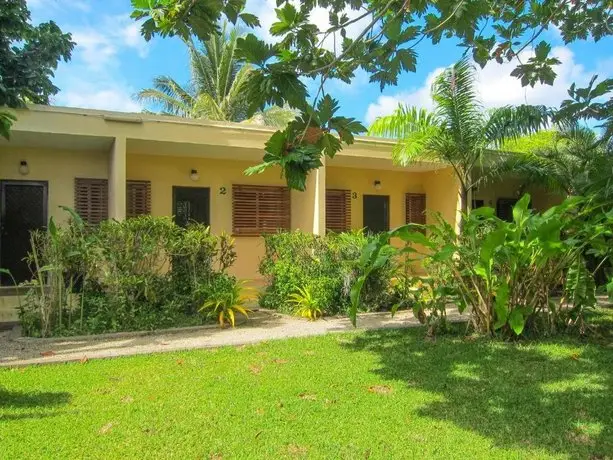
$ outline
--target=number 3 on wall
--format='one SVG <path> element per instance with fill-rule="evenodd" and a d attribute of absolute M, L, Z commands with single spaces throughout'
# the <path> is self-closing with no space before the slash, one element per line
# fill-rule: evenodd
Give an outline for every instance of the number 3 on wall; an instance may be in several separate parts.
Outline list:
<path fill-rule="evenodd" d="M 352 199 L 357 199 L 358 197 L 358 196 L 357 192 L 352 192 Z"/>
<path fill-rule="evenodd" d="M 219 190 L 219 194 L 222 195 L 226 195 L 227 193 L 227 188 L 225 187 L 220 187 Z"/>

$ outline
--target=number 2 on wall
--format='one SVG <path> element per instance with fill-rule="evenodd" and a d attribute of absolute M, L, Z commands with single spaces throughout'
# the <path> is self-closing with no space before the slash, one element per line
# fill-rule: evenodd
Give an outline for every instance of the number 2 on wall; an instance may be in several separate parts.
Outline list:
<path fill-rule="evenodd" d="M 219 194 L 222 195 L 226 195 L 227 193 L 227 188 L 225 187 L 220 187 L 219 190 Z"/>

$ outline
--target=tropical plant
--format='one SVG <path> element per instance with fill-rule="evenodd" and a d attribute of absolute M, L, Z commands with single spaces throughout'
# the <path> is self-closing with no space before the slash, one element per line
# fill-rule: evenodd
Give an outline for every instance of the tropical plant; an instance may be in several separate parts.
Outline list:
<path fill-rule="evenodd" d="M 400 107 L 391 115 L 378 118 L 369 128 L 369 134 L 373 135 L 400 138 L 393 149 L 392 158 L 398 164 L 405 166 L 418 161 L 445 162 L 453 168 L 461 188 L 461 204 L 464 214 L 470 211 L 472 200 L 471 191 L 492 175 L 492 170 L 501 160 L 500 155 L 492 150 L 499 147 L 507 140 L 538 131 L 549 123 L 550 110 L 542 106 L 508 106 L 486 111 L 479 100 L 475 84 L 475 70 L 469 59 L 465 58 L 439 74 L 432 87 L 432 98 L 436 105 L 433 113 L 412 108 Z"/>
<path fill-rule="evenodd" d="M 277 107 L 273 110 L 265 110 L 249 118 L 248 113 L 248 102 L 246 94 L 246 85 L 252 75 L 252 66 L 240 63 L 235 54 L 237 41 L 239 34 L 237 29 L 227 30 L 225 26 L 220 32 L 213 34 L 203 42 L 200 50 L 191 38 L 185 41 L 188 48 L 190 59 L 191 80 L 188 86 L 183 86 L 170 76 L 158 76 L 153 79 L 153 88 L 142 89 L 136 96 L 136 100 L 161 108 L 162 113 L 188 118 L 199 118 L 218 121 L 231 121 L 235 122 L 248 121 L 255 123 L 283 127 L 296 116 L 290 109 Z"/>
<path fill-rule="evenodd" d="M 235 316 L 238 313 L 248 318 L 248 314 L 250 311 L 246 306 L 247 302 L 251 300 L 252 296 L 247 295 L 244 287 L 245 281 L 238 281 L 233 278 L 227 277 L 222 277 L 218 283 L 214 284 L 212 290 L 208 293 L 208 298 L 200 308 L 200 312 L 205 313 L 209 313 L 218 319 L 219 325 L 223 328 L 227 322 L 233 327 L 235 327 Z"/>
<path fill-rule="evenodd" d="M 568 126 L 563 126 L 561 130 L 553 133 L 551 140 L 548 144 L 544 145 L 537 144 L 528 148 L 520 148 L 524 145 L 509 145 L 509 149 L 515 151 L 514 157 L 510 164 L 514 172 L 523 176 L 527 183 L 534 183 L 545 186 L 552 190 L 567 196 L 586 196 L 595 194 L 603 199 L 613 196 L 613 150 L 604 138 L 599 138 L 593 130 L 587 127 L 575 124 Z"/>
<path fill-rule="evenodd" d="M 428 328 L 428 334 L 433 335 L 436 330 L 445 328 L 447 319 L 446 310 L 447 304 L 451 302 L 454 298 L 455 291 L 450 288 L 443 278 L 432 276 L 401 276 L 404 274 L 400 274 L 399 278 L 403 282 L 398 290 L 399 300 L 391 309 L 392 317 L 398 310 L 406 308 L 411 309 L 414 315 L 421 324 L 426 324 Z"/>
<path fill-rule="evenodd" d="M 273 309 L 288 313 L 295 313 L 295 304 L 291 302 L 292 296 L 302 288 L 308 288 L 310 295 L 321 308 L 323 315 L 344 314 L 349 306 L 349 291 L 355 280 L 360 274 L 358 261 L 363 248 L 374 240 L 373 236 L 365 235 L 362 231 L 358 231 L 320 236 L 296 231 L 264 235 L 265 254 L 260 263 L 260 272 L 267 282 L 265 290 L 260 294 L 260 305 L 265 308 Z M 393 298 L 391 290 L 392 267 L 387 265 L 371 274 L 363 290 L 363 307 L 370 311 L 386 309 L 393 305 Z"/>
<path fill-rule="evenodd" d="M 573 197 L 541 214 L 534 213 L 529 209 L 530 195 L 524 195 L 513 208 L 513 222 L 507 222 L 495 217 L 493 209 L 485 207 L 477 209 L 466 216 L 466 231 L 459 239 L 453 227 L 438 216 L 436 224 L 426 226 L 428 237 L 419 231 L 423 226 L 412 224 L 400 227 L 379 237 L 378 242 L 365 248 L 360 261 L 364 272 L 352 288 L 352 316 L 354 320 L 360 301 L 362 286 L 371 271 L 384 264 L 392 257 L 404 257 L 407 253 L 416 254 L 431 265 L 443 267 L 450 275 L 437 281 L 453 294 L 460 313 L 469 308 L 471 323 L 477 332 L 491 334 L 500 332 L 505 336 L 516 336 L 527 332 L 544 334 L 574 326 L 583 332 L 583 316 L 586 309 L 596 305 L 594 272 L 588 269 L 585 259 L 586 248 L 603 262 L 613 256 L 613 211 L 594 213 L 589 209 L 589 199 Z M 390 238 L 399 238 L 409 244 L 403 248 L 390 251 Z"/>
<path fill-rule="evenodd" d="M 11 126 L 16 119 L 14 114 L 4 109 L 4 107 L 23 108 L 27 103 L 48 104 L 50 96 L 55 95 L 59 90 L 51 81 L 59 61 L 68 61 L 75 45 L 70 34 L 64 33 L 52 20 L 35 26 L 31 24 L 31 19 L 26 0 L 0 0 L 0 68 L 0 136 L 8 139 Z"/>
<path fill-rule="evenodd" d="M 311 288 L 307 286 L 308 287 L 298 287 L 297 292 L 291 294 L 289 301 L 294 307 L 294 313 L 298 316 L 305 318 L 307 318 L 312 321 L 316 320 L 323 315 L 323 311 L 319 304 L 318 299 L 311 293 Z"/>
<path fill-rule="evenodd" d="M 588 2 L 492 0 L 457 1 L 357 0 L 346 1 L 328 0 L 293 2 L 286 0 L 277 0 L 276 19 L 269 26 L 270 35 L 276 37 L 273 45 L 252 33 L 237 41 L 237 55 L 254 66 L 255 76 L 248 86 L 250 113 L 267 105 L 282 105 L 287 103 L 301 112 L 299 118 L 309 119 L 326 93 L 324 84 L 336 78 L 350 84 L 359 68 L 383 89 L 387 86 L 396 85 L 400 74 L 417 71 L 419 43 L 429 41 L 434 45 L 445 39 L 454 41 L 482 67 L 493 60 L 500 64 L 517 61 L 511 75 L 519 79 L 522 85 L 552 84 L 556 77 L 555 66 L 562 63 L 552 52 L 551 39 L 545 32 L 553 27 L 559 30 L 566 44 L 587 39 L 596 41 L 613 34 L 610 0 L 597 0 Z M 248 3 L 244 0 L 134 0 L 132 17 L 142 21 L 141 34 L 148 40 L 157 35 L 208 38 L 219 29 L 219 23 L 226 18 L 233 23 L 243 22 L 248 28 L 260 26 L 259 18 L 243 10 Z M 613 104 L 600 102 L 602 97 L 613 90 L 612 79 L 585 88 L 571 87 L 570 113 L 605 121 L 611 119 Z M 324 156 L 333 156 L 348 141 L 342 135 L 340 141 L 331 146 L 317 145 L 311 148 L 308 166 L 296 172 L 302 179 L 287 177 L 290 187 L 298 186 Z M 325 8 L 330 25 L 322 27 L 314 8 Z M 314 94 L 309 94 L 304 78 L 317 80 L 318 88 Z M 298 140 L 302 139 L 315 122 L 304 124 Z M 287 140 L 292 131 L 287 129 L 282 133 Z M 535 51 L 528 56 L 523 52 L 531 49 Z"/>
<path fill-rule="evenodd" d="M 205 225 L 193 224 L 185 228 L 179 227 L 168 217 L 141 216 L 120 221 L 106 221 L 94 226 L 87 226 L 76 213 L 67 209 L 71 216 L 68 223 L 60 226 L 52 218 L 45 230 L 31 233 L 32 246 L 28 258 L 33 274 L 20 309 L 20 318 L 25 335 L 44 336 L 154 329 L 182 325 L 202 324 L 202 317 L 197 311 L 212 291 L 230 277 L 226 272 L 235 260 L 234 241 L 226 235 L 214 236 Z"/>

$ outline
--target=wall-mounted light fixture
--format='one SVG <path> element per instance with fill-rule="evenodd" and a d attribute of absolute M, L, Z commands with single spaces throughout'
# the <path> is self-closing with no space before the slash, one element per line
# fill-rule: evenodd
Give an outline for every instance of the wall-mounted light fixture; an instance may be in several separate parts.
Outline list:
<path fill-rule="evenodd" d="M 192 169 L 190 175 L 190 179 L 195 182 L 199 180 L 199 174 L 197 170 L 196 169 Z"/>
<path fill-rule="evenodd" d="M 380 180 L 375 180 L 374 183 L 374 187 L 376 191 L 381 190 L 382 187 L 381 182 Z"/>
<path fill-rule="evenodd" d="M 29 166 L 26 160 L 21 160 L 20 163 L 19 169 L 19 173 L 24 176 L 29 174 L 30 170 L 29 171 Z"/>

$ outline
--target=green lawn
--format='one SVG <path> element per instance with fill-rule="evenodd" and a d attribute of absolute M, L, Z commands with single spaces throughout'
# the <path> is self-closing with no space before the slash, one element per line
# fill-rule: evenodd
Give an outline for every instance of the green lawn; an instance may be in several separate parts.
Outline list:
<path fill-rule="evenodd" d="M 450 337 L 424 342 L 422 329 L 345 334 L 266 343 L 254 346 L 187 352 L 0 371 L 0 458 L 345 458 L 349 459 L 372 458 L 550 458 L 601 459 L 613 457 L 613 348 L 563 339 L 518 345 Z"/>

